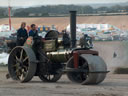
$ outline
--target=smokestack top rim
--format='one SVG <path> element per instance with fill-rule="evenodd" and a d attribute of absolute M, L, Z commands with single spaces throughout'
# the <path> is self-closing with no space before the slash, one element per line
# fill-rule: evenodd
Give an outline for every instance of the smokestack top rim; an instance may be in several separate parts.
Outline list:
<path fill-rule="evenodd" d="M 76 13 L 78 11 L 73 10 L 68 12 L 72 13 Z"/>

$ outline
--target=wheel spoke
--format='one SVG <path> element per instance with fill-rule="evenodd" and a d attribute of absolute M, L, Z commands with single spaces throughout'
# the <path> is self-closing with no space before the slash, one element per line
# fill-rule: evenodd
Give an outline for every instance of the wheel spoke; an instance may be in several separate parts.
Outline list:
<path fill-rule="evenodd" d="M 24 62 L 30 57 L 26 57 L 23 61 Z"/>
<path fill-rule="evenodd" d="M 19 64 L 15 64 L 11 67 L 16 67 L 17 69 L 18 65 Z"/>
<path fill-rule="evenodd" d="M 27 66 L 23 66 L 24 71 L 28 72 L 26 71 L 28 71 L 28 67 Z"/>
<path fill-rule="evenodd" d="M 24 77 L 23 74 L 21 74 L 20 79 L 21 80 L 23 80 Z"/>
<path fill-rule="evenodd" d="M 20 80 L 23 80 L 24 78 L 24 73 L 22 73 L 20 77 Z"/>
<path fill-rule="evenodd" d="M 15 72 L 17 76 L 18 78 L 21 74 L 19 69 L 15 69 L 17 70 Z"/>
<path fill-rule="evenodd" d="M 25 77 L 26 73 L 24 69 L 21 69 L 21 74 L 20 78 L 22 81 Z"/>
<path fill-rule="evenodd" d="M 16 69 L 16 73 L 20 72 L 19 71 L 19 69 Z"/>
<path fill-rule="evenodd" d="M 18 62 L 19 62 L 19 59 L 16 55 L 15 57 Z"/>
<path fill-rule="evenodd" d="M 22 60 L 23 55 L 23 51 L 24 51 L 22 48 L 20 55 L 20 60 Z"/>

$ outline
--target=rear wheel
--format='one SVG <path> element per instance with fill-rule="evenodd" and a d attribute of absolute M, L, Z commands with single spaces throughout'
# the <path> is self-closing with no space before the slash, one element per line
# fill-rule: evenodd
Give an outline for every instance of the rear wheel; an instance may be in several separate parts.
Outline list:
<path fill-rule="evenodd" d="M 67 72 L 67 76 L 70 80 L 74 82 L 84 84 L 82 85 L 87 84 L 85 85 L 90 84 L 96 84 L 100 83 L 105 79 L 106 75 L 106 73 L 101 73 L 103 72 L 107 72 L 107 68 L 105 63 L 99 56 L 87 55 L 84 54 L 80 56 L 79 59 L 79 69 L 85 70 L 85 72 Z M 73 56 L 69 61 L 67 65 L 67 68 L 74 68 L 74 65 Z"/>
<path fill-rule="evenodd" d="M 39 64 L 39 69 L 38 67 L 39 71 L 39 78 L 44 82 L 56 82 L 61 78 L 62 74 L 62 72 L 56 70 L 60 70 L 57 68 L 52 67 L 55 66 L 55 67 L 57 66 L 53 64 L 47 57 L 45 53 L 41 50 L 37 53 L 39 54 L 39 59 L 40 63 Z"/>
<path fill-rule="evenodd" d="M 60 73 L 56 74 L 52 74 L 54 75 L 49 74 L 41 75 L 38 77 L 44 82 L 56 82 L 61 78 L 62 74 Z"/>
<path fill-rule="evenodd" d="M 16 47 L 11 51 L 8 62 L 8 69 L 10 76 L 13 80 L 17 80 L 21 82 L 27 82 L 31 80 L 35 74 L 36 70 L 36 66 L 37 66 L 35 62 L 36 62 L 36 58 L 34 53 L 32 49 L 24 46 L 22 47 Z"/>

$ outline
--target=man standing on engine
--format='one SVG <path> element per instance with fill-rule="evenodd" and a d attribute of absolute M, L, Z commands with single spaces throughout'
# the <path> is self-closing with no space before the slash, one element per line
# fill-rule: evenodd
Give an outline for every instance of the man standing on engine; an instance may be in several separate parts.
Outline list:
<path fill-rule="evenodd" d="M 31 25 L 31 30 L 30 30 L 28 35 L 34 37 L 32 38 L 37 37 L 38 37 L 38 32 L 36 28 L 36 25 L 34 24 Z"/>
<path fill-rule="evenodd" d="M 26 23 L 24 22 L 21 23 L 21 28 L 18 29 L 17 34 L 17 46 L 23 46 L 25 42 L 28 37 L 27 30 L 25 29 L 26 25 Z"/>
<path fill-rule="evenodd" d="M 64 30 L 62 31 L 63 35 L 63 43 L 64 49 L 69 48 L 70 48 L 70 43 L 71 41 L 69 35 L 66 31 L 67 30 Z"/>

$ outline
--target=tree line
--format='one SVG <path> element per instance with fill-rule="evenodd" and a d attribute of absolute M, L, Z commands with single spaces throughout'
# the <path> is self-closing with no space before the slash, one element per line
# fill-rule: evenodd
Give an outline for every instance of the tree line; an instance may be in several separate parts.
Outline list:
<path fill-rule="evenodd" d="M 12 9 L 12 16 L 17 17 L 34 17 L 41 16 L 39 17 L 46 16 L 55 16 L 65 14 L 69 14 L 69 11 L 74 10 L 76 10 L 78 14 L 93 14 L 108 13 L 115 13 L 128 12 L 128 6 L 123 6 L 117 5 L 110 7 L 105 7 L 105 6 L 97 8 L 93 8 L 92 6 L 86 6 L 70 5 L 49 5 L 45 6 L 35 7 L 24 8 L 14 9 L 16 10 Z M 5 11 L 5 8 L 0 8 L 0 17 L 7 16 L 8 16 L 8 12 L 6 11 L 8 10 L 7 7 Z"/>
<path fill-rule="evenodd" d="M 8 12 L 7 8 L 0 8 L 0 18 L 7 17 Z"/>

